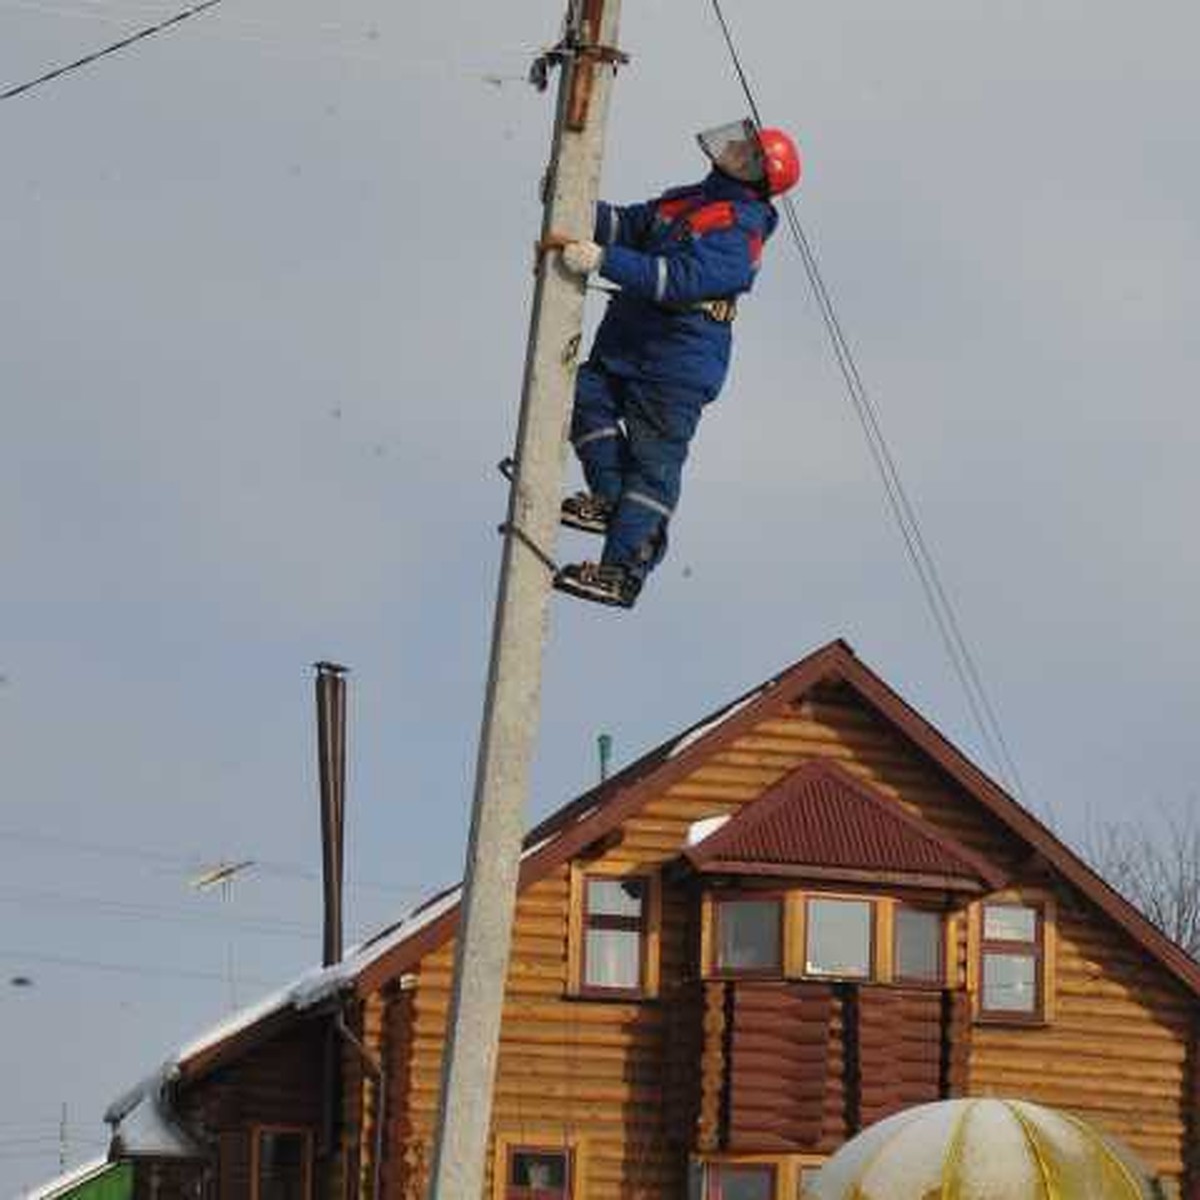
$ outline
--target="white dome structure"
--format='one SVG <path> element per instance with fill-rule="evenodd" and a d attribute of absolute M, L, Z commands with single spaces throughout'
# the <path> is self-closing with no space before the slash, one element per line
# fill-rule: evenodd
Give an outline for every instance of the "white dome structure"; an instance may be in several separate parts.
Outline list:
<path fill-rule="evenodd" d="M 1147 1171 L 1129 1151 L 1087 1123 L 1065 1113 L 1020 1100 L 988 1099 L 958 1099 L 916 1106 L 877 1123 L 843 1146 L 804 1187 L 803 1200 L 1152 1200 L 1162 1194 Z"/>

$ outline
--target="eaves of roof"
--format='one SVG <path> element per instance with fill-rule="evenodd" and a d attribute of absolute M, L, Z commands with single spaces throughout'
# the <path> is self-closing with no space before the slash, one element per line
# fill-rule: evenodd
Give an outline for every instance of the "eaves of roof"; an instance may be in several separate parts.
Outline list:
<path fill-rule="evenodd" d="M 1162 932 L 1135 907 L 1086 864 L 1057 837 L 971 761 L 851 652 L 845 666 L 844 681 L 917 747 L 950 779 L 994 816 L 1099 909 L 1194 995 L 1200 998 L 1200 963 Z"/>

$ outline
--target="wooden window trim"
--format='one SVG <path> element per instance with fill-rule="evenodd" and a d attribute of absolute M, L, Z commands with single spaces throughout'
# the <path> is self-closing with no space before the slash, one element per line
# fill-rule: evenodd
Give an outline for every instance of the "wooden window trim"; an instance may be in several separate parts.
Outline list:
<path fill-rule="evenodd" d="M 643 1002 L 656 999 L 660 988 L 661 968 L 662 886 L 660 874 L 638 866 L 627 868 L 592 868 L 590 864 L 573 863 L 570 868 L 567 963 L 567 995 L 573 999 L 621 1002 Z M 587 881 L 591 879 L 617 881 L 639 879 L 645 884 L 641 922 L 640 967 L 641 986 L 637 989 L 608 988 L 586 984 Z M 618 921 L 632 918 L 614 918 Z"/>
<path fill-rule="evenodd" d="M 901 986 L 939 990 L 947 987 L 947 939 L 946 935 L 948 923 L 946 913 L 942 910 L 919 904 L 897 901 L 891 906 L 890 939 L 891 945 L 892 981 Z M 938 960 L 936 977 L 928 978 L 902 975 L 896 967 L 899 961 L 898 944 L 898 915 L 905 910 L 925 913 L 937 918 L 939 927 L 937 942 Z"/>
<path fill-rule="evenodd" d="M 502 1184 L 504 1200 L 532 1200 L 539 1189 L 518 1187 L 510 1180 L 510 1171 L 515 1156 L 521 1153 L 544 1156 L 562 1156 L 565 1161 L 565 1186 L 563 1190 L 566 1198 L 570 1200 L 575 1194 L 575 1174 L 574 1155 L 570 1146 L 523 1143 L 510 1143 L 506 1149 Z"/>
<path fill-rule="evenodd" d="M 818 1169 L 828 1160 L 828 1156 L 810 1153 L 788 1154 L 771 1154 L 757 1153 L 739 1154 L 719 1153 L 709 1154 L 695 1153 L 689 1156 L 689 1168 L 699 1168 L 706 1177 L 709 1168 L 716 1166 L 768 1166 L 774 1169 L 773 1200 L 797 1200 L 800 1194 L 800 1179 L 802 1171 Z M 699 1200 L 706 1200 L 708 1183 L 703 1177 Z"/>
<path fill-rule="evenodd" d="M 306 1127 L 286 1124 L 262 1123 L 250 1126 L 251 1145 L 250 1150 L 250 1200 L 260 1200 L 260 1138 L 263 1133 L 301 1135 L 304 1144 L 303 1159 L 303 1200 L 313 1200 L 313 1155 L 314 1135 L 312 1130 Z"/>
<path fill-rule="evenodd" d="M 769 1195 L 775 1200 L 780 1200 L 780 1185 L 782 1176 L 781 1163 L 775 1160 L 757 1159 L 750 1160 L 744 1159 L 715 1158 L 704 1160 L 704 1172 L 702 1200 L 723 1200 L 723 1190 L 720 1183 L 720 1172 L 724 1170 L 761 1173 L 769 1178 Z"/>
<path fill-rule="evenodd" d="M 524 1129 L 519 1133 L 499 1132 L 495 1135 L 493 1155 L 491 1200 L 508 1200 L 509 1192 L 508 1180 L 512 1154 L 516 1152 L 549 1153 L 565 1153 L 568 1157 L 568 1196 L 573 1200 L 580 1200 L 587 1195 L 588 1142 L 585 1137 L 575 1135 L 564 1137 L 562 1129 L 543 1128 Z"/>
<path fill-rule="evenodd" d="M 786 891 L 731 890 L 710 894 L 709 899 L 711 918 L 710 975 L 719 979 L 782 979 L 787 958 L 787 921 L 788 905 Z M 769 901 L 776 903 L 778 931 L 778 957 L 774 966 L 749 968 L 723 967 L 719 961 L 721 942 L 720 912 L 724 903 Z"/>
<path fill-rule="evenodd" d="M 651 879 L 649 875 L 632 874 L 612 876 L 599 872 L 584 872 L 581 899 L 581 933 L 579 946 L 580 970 L 578 994 L 583 997 L 604 998 L 641 999 L 646 995 L 648 937 Z M 638 934 L 638 987 L 626 988 L 589 983 L 587 972 L 587 934 L 592 929 L 613 930 Z M 635 880 L 642 884 L 640 914 L 637 918 L 606 914 L 590 914 L 588 907 L 589 884 L 594 881 L 627 883 Z"/>
<path fill-rule="evenodd" d="M 804 978 L 823 981 L 831 980 L 859 983 L 870 983 L 880 979 L 878 968 L 878 948 L 880 916 L 880 898 L 866 895 L 817 892 L 804 893 L 803 901 L 804 915 L 804 941 L 800 948 L 800 963 Z M 867 973 L 860 975 L 851 975 L 809 971 L 808 937 L 812 927 L 811 906 L 814 901 L 834 901 L 864 903 L 868 906 L 870 920 Z"/>
<path fill-rule="evenodd" d="M 1034 1026 L 1046 1025 L 1051 1018 L 1053 1000 L 1050 994 L 1052 975 L 1049 957 L 1052 952 L 1052 914 L 1049 902 L 1040 898 L 1007 896 L 984 899 L 978 904 L 975 923 L 975 944 L 971 958 L 977 986 L 975 1020 L 979 1023 Z M 986 1006 L 985 974 L 984 965 L 988 954 L 1005 955 L 1030 958 L 1034 964 L 1035 1005 L 1031 1011 L 990 1008 Z M 1036 914 L 1033 941 L 1017 941 L 1005 939 L 989 939 L 985 937 L 986 909 L 1004 907 L 1031 910 Z"/>

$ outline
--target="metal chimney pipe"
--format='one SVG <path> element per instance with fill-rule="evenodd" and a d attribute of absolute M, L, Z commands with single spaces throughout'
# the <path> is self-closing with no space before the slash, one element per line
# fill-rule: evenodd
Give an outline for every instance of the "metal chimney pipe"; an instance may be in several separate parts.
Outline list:
<path fill-rule="evenodd" d="M 346 667 L 330 662 L 321 661 L 314 664 L 317 674 L 315 682 L 316 698 L 323 879 L 323 966 L 330 966 L 340 961 L 343 953 L 343 866 L 346 735 Z"/>
<path fill-rule="evenodd" d="M 598 734 L 597 741 L 599 760 L 599 767 L 600 781 L 605 782 L 609 776 L 612 748 L 612 736 L 605 732 Z"/>

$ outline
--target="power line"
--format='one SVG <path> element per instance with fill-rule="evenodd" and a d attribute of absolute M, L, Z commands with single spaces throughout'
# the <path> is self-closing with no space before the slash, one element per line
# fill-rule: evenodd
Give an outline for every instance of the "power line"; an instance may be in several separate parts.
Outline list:
<path fill-rule="evenodd" d="M 525 61 L 539 53 L 540 47 L 487 47 L 488 65 L 474 64 L 447 58 L 399 56 L 379 49 L 384 40 L 382 32 L 374 27 L 325 21 L 297 23 L 290 18 L 286 21 L 223 16 L 221 22 L 202 26 L 203 35 L 258 48 L 272 56 L 296 59 L 332 58 L 408 71 L 421 70 L 471 78 L 490 83 L 527 83 L 526 73 L 499 73 L 493 61 L 498 57 Z M 0 8 L 24 10 L 51 17 L 97 21 L 110 25 L 156 13 L 155 6 L 128 2 L 118 7 L 100 0 L 0 0 Z M 304 45 L 295 35 L 307 33 L 321 39 Z"/>
<path fill-rule="evenodd" d="M 284 32 L 307 32 L 319 34 L 323 37 L 339 36 L 345 39 L 385 40 L 385 31 L 380 27 L 360 21 L 307 20 L 302 14 L 289 12 L 282 18 L 224 14 L 219 29 L 235 27 L 264 31 L 273 34 Z M 108 21 L 137 15 L 151 17 L 160 15 L 168 6 L 164 3 L 151 0 L 66 0 L 0 0 L 0 7 L 16 7 L 51 15 L 85 16 Z M 504 45 L 488 44 L 488 55 L 527 58 L 544 48 L 530 42 L 514 43 Z M 404 66 L 422 62 L 442 66 L 454 65 L 450 60 L 427 58 L 418 60 L 405 59 Z"/>
<path fill-rule="evenodd" d="M 28 1147 L 47 1146 L 57 1150 L 62 1144 L 60 1128 L 56 1122 L 55 1131 L 41 1136 L 29 1138 L 21 1138 L 9 1140 L 0 1139 L 0 1150 L 9 1150 L 21 1147 Z M 71 1137 L 72 1144 L 104 1145 L 108 1144 L 93 1138 L 85 1138 Z"/>
<path fill-rule="evenodd" d="M 0 904 L 35 905 L 40 908 L 47 907 L 78 908 L 99 916 L 146 921 L 196 923 L 269 936 L 278 936 L 309 939 L 320 935 L 310 923 L 253 915 L 237 918 L 210 911 L 200 911 L 177 907 L 173 908 L 108 898 L 83 896 L 47 890 L 16 888 L 0 886 Z"/>
<path fill-rule="evenodd" d="M 201 2 L 158 23 L 144 28 L 118 41 L 74 61 L 49 71 L 33 79 L 0 92 L 0 101 L 11 99 L 75 70 L 79 69 L 144 39 L 160 33 L 183 21 L 217 5 L 222 0 L 201 0 Z"/>
<path fill-rule="evenodd" d="M 172 908 L 104 898 L 88 897 L 54 891 L 0 887 L 0 903 L 35 907 L 41 912 L 48 907 L 82 910 L 91 916 L 143 923 L 149 921 L 202 925 L 229 933 L 235 932 L 267 937 L 277 937 L 308 941 L 319 940 L 320 931 L 314 924 L 250 914 L 241 918 L 212 911 L 200 911 L 182 908 Z M 351 939 L 363 940 L 369 934 L 358 932 Z"/>
<path fill-rule="evenodd" d="M 1025 789 L 974 658 L 967 643 L 881 427 L 878 413 L 865 387 L 818 264 L 791 197 L 785 196 L 782 202 L 789 229 L 798 248 L 850 398 L 861 425 L 896 522 L 930 610 L 987 751 L 1006 786 L 1020 797 Z M 756 127 L 764 126 L 760 112 L 719 0 L 710 0 Z"/>
<path fill-rule="evenodd" d="M 23 962 L 35 962 L 49 965 L 146 977 L 169 977 L 218 982 L 224 984 L 228 982 L 227 973 L 188 969 L 112 963 L 95 960 L 0 948 L 0 957 Z M 238 982 L 270 987 L 274 981 L 259 977 L 239 975 Z"/>
<path fill-rule="evenodd" d="M 11 1161 L 17 1160 L 48 1159 L 56 1155 L 58 1150 L 59 1144 L 56 1136 L 54 1143 L 40 1150 L 31 1149 L 0 1152 L 0 1160 Z M 96 1139 L 81 1139 L 75 1139 L 76 1143 L 92 1149 L 97 1149 L 105 1147 L 109 1144 Z"/>
<path fill-rule="evenodd" d="M 30 830 L 0 829 L 0 840 L 55 849 L 63 849 L 103 856 L 123 858 L 158 864 L 176 870 L 193 872 L 201 867 L 201 859 L 149 848 L 96 842 Z M 263 874 L 307 881 L 320 880 L 320 872 L 295 862 L 254 857 L 256 871 Z M 424 895 L 429 888 L 412 885 L 399 885 L 370 881 L 348 880 L 345 885 L 350 890 L 374 891 L 397 896 Z"/>
<path fill-rule="evenodd" d="M 60 1113 L 40 1119 L 28 1120 L 20 1122 L 0 1121 L 0 1137 L 15 1136 L 20 1136 L 26 1133 L 48 1128 L 52 1126 L 56 1133 L 60 1125 L 61 1117 Z"/>

